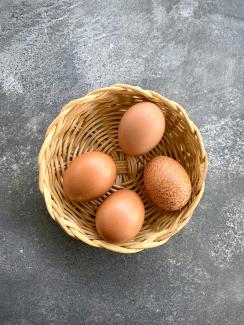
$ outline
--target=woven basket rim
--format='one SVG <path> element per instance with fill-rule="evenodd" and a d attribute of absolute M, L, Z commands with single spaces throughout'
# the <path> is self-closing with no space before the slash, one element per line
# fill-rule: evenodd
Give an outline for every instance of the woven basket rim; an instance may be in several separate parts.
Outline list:
<path fill-rule="evenodd" d="M 174 235 L 182 229 L 189 221 L 203 194 L 205 185 L 205 179 L 207 171 L 208 161 L 207 154 L 199 131 L 195 124 L 190 120 L 185 110 L 178 103 L 174 102 L 151 90 L 144 90 L 137 86 L 133 86 L 125 84 L 116 84 L 114 85 L 94 90 L 90 92 L 86 95 L 80 98 L 74 99 L 64 106 L 58 115 L 48 127 L 46 132 L 44 141 L 41 147 L 38 158 L 39 180 L 39 188 L 44 198 L 47 209 L 50 215 L 60 226 L 67 233 L 71 236 L 80 240 L 92 246 L 96 247 L 105 248 L 112 251 L 120 253 L 135 253 L 145 249 L 159 246 L 165 243 Z M 64 220 L 63 217 L 58 217 L 54 213 L 54 202 L 52 202 L 52 197 L 49 186 L 49 180 L 46 176 L 45 172 L 47 167 L 46 157 L 46 153 L 55 135 L 62 130 L 59 130 L 59 121 L 65 119 L 72 110 L 81 105 L 88 105 L 98 98 L 102 98 L 107 93 L 115 93 L 119 91 L 125 91 L 134 92 L 143 95 L 150 101 L 150 98 L 164 104 L 167 108 L 176 110 L 180 113 L 187 123 L 191 131 L 197 139 L 199 143 L 200 160 L 202 165 L 201 168 L 201 173 L 197 187 L 195 198 L 188 207 L 181 210 L 175 222 L 165 238 L 163 229 L 155 234 L 151 233 L 150 240 L 136 243 L 131 248 L 129 243 L 125 245 L 119 245 L 106 242 L 101 239 L 90 239 L 78 230 L 80 226 L 78 223 L 73 220 Z M 184 215 L 184 221 L 179 225 L 177 223 L 178 217 L 179 219 L 183 213 Z M 163 240 L 152 240 L 153 236 L 156 238 L 162 236 Z"/>

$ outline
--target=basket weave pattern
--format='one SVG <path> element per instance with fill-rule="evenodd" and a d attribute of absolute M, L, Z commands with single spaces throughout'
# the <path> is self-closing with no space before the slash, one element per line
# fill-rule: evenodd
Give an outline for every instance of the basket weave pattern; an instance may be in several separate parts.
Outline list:
<path fill-rule="evenodd" d="M 200 134 L 196 126 L 191 122 L 183 108 L 178 104 L 154 92 L 127 85 L 118 84 L 110 87 L 96 90 L 84 97 L 70 102 L 65 106 L 57 117 L 49 126 L 38 158 L 39 172 L 39 188 L 44 197 L 47 208 L 51 216 L 69 235 L 95 247 L 101 247 L 121 253 L 133 253 L 161 245 L 177 232 L 188 222 L 204 191 L 204 183 L 207 167 L 207 157 Z M 71 202 L 64 197 L 63 190 L 63 175 L 66 168 L 75 157 L 93 150 L 105 152 L 113 158 L 117 167 L 117 175 L 116 182 L 108 193 L 96 200 L 84 203 Z M 144 202 L 146 212 L 144 225 L 135 239 L 127 243 L 118 245 L 106 242 L 100 239 L 96 231 L 94 218 L 98 207 L 109 194 L 123 188 L 132 189 L 138 193 Z M 173 212 L 166 212 L 154 205 L 146 195 L 143 183 L 143 169 L 146 163 L 157 155 L 166 155 L 175 159 L 181 163 L 190 176 L 192 184 L 192 196 L 186 207 L 179 211 Z M 126 110 L 134 104 L 142 101 L 149 101 L 155 103 L 163 111 L 166 121 L 166 130 L 161 142 L 151 151 L 143 156 L 133 157 L 126 155 L 119 149 L 117 132 L 120 120 Z"/>

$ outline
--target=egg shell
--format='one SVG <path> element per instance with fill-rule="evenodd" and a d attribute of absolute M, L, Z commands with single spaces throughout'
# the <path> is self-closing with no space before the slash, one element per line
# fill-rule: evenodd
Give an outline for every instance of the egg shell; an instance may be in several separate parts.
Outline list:
<path fill-rule="evenodd" d="M 122 151 L 127 154 L 136 156 L 145 154 L 156 146 L 161 140 L 163 136 L 165 128 L 165 119 L 162 111 L 158 106 L 151 102 L 141 102 L 134 105 L 127 110 L 121 119 L 118 131 L 118 135 L 119 145 Z"/>
<path fill-rule="evenodd" d="M 116 166 L 112 158 L 108 155 L 102 152 L 93 151 L 93 152 L 84 153 L 73 160 L 64 173 L 63 186 L 65 196 L 71 200 L 80 202 L 84 202 L 95 199 L 104 194 L 110 189 L 114 182 L 116 177 Z"/>
<path fill-rule="evenodd" d="M 98 209 L 96 215 L 96 227 L 97 231 L 101 238 L 107 241 L 115 243 L 124 243 L 129 241 L 133 239 L 137 234 L 140 230 L 143 224 L 144 220 L 145 210 L 144 205 L 141 199 L 138 194 L 130 190 L 125 189 L 113 193 L 104 201 Z"/>
<path fill-rule="evenodd" d="M 186 205 L 190 198 L 192 189 L 190 180 L 189 176 L 184 168 L 175 160 L 169 157 L 165 156 L 158 156 L 153 159 L 145 166 L 144 173 L 144 183 L 146 191 L 148 195 L 155 204 L 161 208 L 168 211 L 174 211 L 182 208 Z"/>

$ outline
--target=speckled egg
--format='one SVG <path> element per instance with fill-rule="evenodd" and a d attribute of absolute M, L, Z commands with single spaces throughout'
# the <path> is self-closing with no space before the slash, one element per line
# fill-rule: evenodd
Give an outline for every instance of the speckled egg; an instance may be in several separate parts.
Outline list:
<path fill-rule="evenodd" d="M 168 211 L 174 211 L 182 208 L 186 205 L 190 198 L 192 189 L 191 184 L 190 178 L 185 169 L 175 160 L 169 157 L 165 156 L 158 156 L 153 159 L 145 166 L 144 173 L 144 183 L 146 191 L 148 195 L 155 204 L 161 208 Z"/>

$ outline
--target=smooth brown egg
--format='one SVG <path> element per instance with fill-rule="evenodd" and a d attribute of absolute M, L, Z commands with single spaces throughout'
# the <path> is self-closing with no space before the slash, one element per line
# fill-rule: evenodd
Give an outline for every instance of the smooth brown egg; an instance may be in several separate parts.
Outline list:
<path fill-rule="evenodd" d="M 68 167 L 64 174 L 63 185 L 65 196 L 71 200 L 80 202 L 84 202 L 95 199 L 107 192 L 113 184 L 115 180 L 116 176 L 116 166 L 112 158 L 108 155 L 102 152 L 93 151 L 81 155 L 74 159 Z"/>
<path fill-rule="evenodd" d="M 101 238 L 107 241 L 115 243 L 122 243 L 127 242 L 133 239 L 137 234 L 140 230 L 143 224 L 145 211 L 144 205 L 140 197 L 133 191 L 124 189 L 113 193 L 104 201 L 98 209 L 96 215 L 96 227 L 97 231 Z"/>
<path fill-rule="evenodd" d="M 186 205 L 190 198 L 192 189 L 191 182 L 189 176 L 183 167 L 175 160 L 169 157 L 165 156 L 158 156 L 153 159 L 145 166 L 144 173 L 144 183 L 146 191 L 153 202 L 158 206 L 165 210 L 174 211 L 182 208 Z"/>
<path fill-rule="evenodd" d="M 151 102 L 142 102 L 136 104 L 129 108 L 123 116 L 120 122 L 118 133 L 119 145 L 122 151 L 127 154 L 136 156 L 144 154 L 154 148 L 161 140 L 163 136 L 165 128 L 165 119 L 163 113 L 158 106 Z"/>

